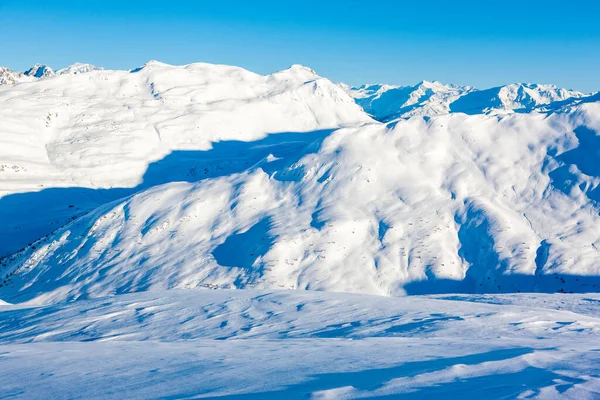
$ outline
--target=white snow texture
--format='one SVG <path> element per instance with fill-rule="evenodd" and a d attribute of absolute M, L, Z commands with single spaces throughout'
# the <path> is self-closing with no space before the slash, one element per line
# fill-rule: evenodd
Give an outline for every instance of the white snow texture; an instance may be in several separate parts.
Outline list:
<path fill-rule="evenodd" d="M 310 289 L 390 295 L 444 292 L 596 291 L 600 272 L 600 227 L 598 213 L 600 102 L 563 105 L 560 111 L 468 116 L 460 112 L 432 117 L 417 116 L 382 124 L 366 115 L 343 88 L 299 65 L 264 77 L 236 67 L 202 64 L 176 67 L 153 61 L 134 71 L 105 71 L 81 63 L 54 73 L 39 64 L 31 70 L 38 80 L 0 87 L 1 118 L 0 175 L 3 190 L 0 207 L 3 261 L 3 300 L 50 302 L 136 291 L 207 287 L 216 288 Z M 433 91 L 426 106 L 412 110 L 412 115 L 450 107 L 472 96 L 484 99 L 483 92 L 499 93 L 503 110 L 568 99 L 582 100 L 580 94 L 542 85 L 515 85 L 482 91 L 424 82 L 409 96 L 415 105 L 419 95 Z M 378 99 L 401 89 L 379 86 Z M 365 87 L 354 92 L 358 97 L 372 95 Z M 494 102 L 478 108 L 493 109 Z"/>
<path fill-rule="evenodd" d="M 600 398 L 598 339 L 600 296 L 600 280 L 600 96 L 538 84 L 515 84 L 484 90 L 425 81 L 413 86 L 367 85 L 356 88 L 334 83 L 300 64 L 264 77 L 237 67 L 199 63 L 179 67 L 153 61 L 131 71 L 106 70 L 82 63 L 55 71 L 40 63 L 23 74 L 0 67 L 0 337 L 0 385 L 4 396 L 27 398 L 157 398 L 306 398 L 325 399 L 400 396 L 404 398 Z"/>

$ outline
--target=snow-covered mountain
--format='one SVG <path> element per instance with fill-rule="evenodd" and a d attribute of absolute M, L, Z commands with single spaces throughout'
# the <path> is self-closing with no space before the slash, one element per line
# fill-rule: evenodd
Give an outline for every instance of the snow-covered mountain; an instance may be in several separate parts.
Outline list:
<path fill-rule="evenodd" d="M 503 114 L 515 112 L 548 111 L 564 106 L 569 102 L 574 102 L 590 96 L 576 91 L 559 88 L 554 85 L 522 84 L 514 84 L 482 90 L 478 90 L 471 87 L 464 87 L 433 82 L 424 81 L 414 86 L 374 85 L 366 85 L 356 88 L 341 84 L 343 88 L 349 93 L 364 110 L 378 120 L 385 122 L 400 118 L 409 118 L 413 116 L 432 116 L 452 113 L 481 114 Z"/>
<path fill-rule="evenodd" d="M 9 301 L 34 298 L 46 302 L 131 291 L 210 287 L 215 288 L 313 289 L 393 295 L 438 291 L 496 292 L 537 291 L 596 291 L 598 279 L 578 281 L 579 277 L 600 276 L 600 238 L 597 191 L 600 175 L 597 166 L 600 104 L 586 105 L 573 114 L 556 114 L 549 117 L 518 114 L 505 117 L 452 115 L 429 120 L 400 121 L 391 127 L 375 123 L 325 132 L 272 135 L 254 142 L 219 142 L 212 149 L 196 152 L 175 152 L 147 168 L 145 180 L 153 181 L 167 175 L 174 180 L 192 181 L 159 185 L 101 207 L 61 229 L 8 261 L 8 271 L 17 272 L 2 295 Z"/>
<path fill-rule="evenodd" d="M 51 77 L 55 75 L 55 72 L 49 66 L 41 64 L 38 63 L 24 73 L 27 77 L 28 76 L 36 78 L 46 78 Z"/>
<path fill-rule="evenodd" d="M 303 291 L 207 290 L 173 290 L 162 292 L 135 293 L 38 307 L 0 305 L 0 385 L 7 396 L 26 399 L 54 397 L 71 399 L 176 398 L 245 399 L 362 399 L 366 398 L 449 399 L 596 399 L 600 393 L 600 383 L 597 376 L 600 298 L 599 294 L 569 295 L 551 294 L 473 295 L 446 295 L 391 298 L 354 294 Z"/>
<path fill-rule="evenodd" d="M 345 86 L 347 91 L 365 111 L 380 121 L 387 121 L 399 118 L 407 118 L 413 116 L 430 116 L 450 113 L 449 105 L 458 98 L 474 90 L 470 87 L 464 87 L 452 85 L 445 85 L 439 82 L 424 81 L 414 86 L 376 85 L 366 85 L 356 88 Z"/>
<path fill-rule="evenodd" d="M 153 61 L 133 71 L 111 71 L 84 67 L 80 73 L 65 73 L 14 86 L 0 87 L 0 177 L 3 189 L 0 205 L 3 280 L 0 298 L 9 301 L 33 300 L 42 303 L 127 292 L 179 288 L 211 288 L 316 289 L 390 295 L 439 292 L 597 291 L 600 261 L 598 137 L 600 130 L 600 104 L 587 97 L 559 113 L 544 114 L 520 112 L 507 115 L 469 115 L 451 112 L 453 104 L 480 91 L 423 82 L 400 104 L 414 115 L 426 115 L 436 107 L 427 101 L 448 102 L 443 116 L 403 119 L 387 124 L 372 120 L 341 87 L 300 65 L 264 77 L 236 67 L 200 64 L 177 67 Z M 514 109 L 542 101 L 529 92 L 497 90 Z M 363 100 L 379 92 L 379 99 L 399 88 L 362 88 Z M 557 101 L 572 94 L 558 91 L 543 98 Z M 539 93 L 555 90 L 536 85 Z"/>
<path fill-rule="evenodd" d="M 186 174 L 206 176 L 204 171 L 190 172 L 184 162 L 176 179 L 169 171 L 147 175 L 148 165 L 162 159 L 174 151 L 190 151 L 209 150 L 218 142 L 229 141 L 245 142 L 263 139 L 269 134 L 292 132 L 305 132 L 373 122 L 341 88 L 307 68 L 298 66 L 266 76 L 258 75 L 236 67 L 201 64 L 175 67 L 157 62 L 150 62 L 136 71 L 93 71 L 81 74 L 64 74 L 22 85 L 0 87 L 0 172 L 2 204 L 0 211 L 2 244 L 0 255 L 7 255 L 62 226 L 69 220 L 108 201 L 122 197 L 124 193 L 98 189 L 127 188 L 131 192 L 154 184 L 186 179 Z M 232 160 L 230 171 L 246 169 L 250 161 L 242 154 Z M 52 189 L 60 187 L 80 190 L 76 196 Z M 26 193 L 40 192 L 30 200 Z M 39 206 L 40 199 L 45 205 L 43 210 Z M 6 195 L 24 193 L 20 197 Z"/>
<path fill-rule="evenodd" d="M 25 73 L 13 71 L 5 67 L 0 67 L 0 85 L 13 85 L 20 82 L 33 81 L 34 78 L 27 76 Z"/>
<path fill-rule="evenodd" d="M 413 87 L 370 86 L 354 89 L 333 83 L 300 65 L 264 76 L 236 67 L 198 63 L 177 67 L 153 61 L 130 71 L 103 70 L 83 63 L 55 71 L 39 65 L 24 73 L 0 69 L 0 303 L 0 383 L 4 395 L 16 398 L 131 398 L 466 398 L 597 398 L 600 394 L 598 339 L 600 292 L 600 93 L 586 96 L 544 85 L 514 85 L 482 91 L 427 81 Z"/>
<path fill-rule="evenodd" d="M 0 67 L 0 85 L 12 85 L 23 82 L 32 82 L 39 79 L 45 79 L 53 77 L 57 75 L 70 74 L 79 74 L 103 69 L 90 64 L 78 63 L 73 64 L 55 71 L 47 65 L 40 64 L 36 64 L 31 68 L 24 72 L 19 72 L 13 71 L 5 67 Z"/>
<path fill-rule="evenodd" d="M 550 106 L 554 103 L 562 102 L 568 100 L 575 100 L 587 96 L 580 92 L 559 88 L 554 85 L 522 84 L 510 84 L 510 85 L 472 92 L 464 95 L 449 105 L 452 112 L 461 112 L 469 114 L 492 113 L 529 112 L 536 109 L 541 109 L 546 106 Z"/>
<path fill-rule="evenodd" d="M 82 63 L 75 63 L 67 67 L 63 68 L 56 71 L 56 75 L 69 74 L 76 74 L 87 73 L 87 72 L 103 70 L 103 68 L 95 66 L 90 64 Z"/>

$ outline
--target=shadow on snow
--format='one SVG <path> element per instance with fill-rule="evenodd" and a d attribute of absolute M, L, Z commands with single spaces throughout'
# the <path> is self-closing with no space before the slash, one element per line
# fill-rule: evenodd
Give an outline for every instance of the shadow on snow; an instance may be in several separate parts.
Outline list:
<path fill-rule="evenodd" d="M 162 159 L 149 165 L 140 184 L 132 188 L 93 189 L 76 187 L 70 188 L 49 188 L 40 191 L 7 195 L 0 199 L 0 257 L 13 254 L 34 241 L 51 233 L 77 217 L 84 215 L 100 205 L 129 196 L 153 186 L 177 181 L 194 182 L 260 168 L 280 181 L 299 180 L 303 172 L 301 169 L 293 170 L 287 169 L 307 154 L 317 152 L 323 141 L 334 130 L 319 130 L 311 132 L 288 132 L 271 134 L 260 140 L 250 142 L 236 141 L 214 142 L 212 149 L 195 151 L 174 151 Z M 267 160 L 268 155 L 274 156 Z"/>
<path fill-rule="evenodd" d="M 466 366 L 508 360 L 534 352 L 529 348 L 511 348 L 464 356 L 434 359 L 424 361 L 408 362 L 395 367 L 343 373 L 329 373 L 314 375 L 311 380 L 288 386 L 280 390 L 267 392 L 232 395 L 220 397 L 203 397 L 209 399 L 219 399 L 223 398 L 244 400 L 263 399 L 308 399 L 311 393 L 339 388 L 352 387 L 361 391 L 371 392 L 384 387 L 386 383 L 396 379 L 409 379 L 419 375 L 438 372 L 456 365 Z M 565 376 L 544 369 L 529 366 L 517 372 L 500 374 L 493 372 L 487 375 L 463 379 L 457 378 L 450 381 L 437 383 L 431 386 L 415 388 L 412 392 L 380 396 L 369 396 L 369 398 L 384 399 L 400 398 L 405 399 L 441 398 L 448 399 L 488 399 L 515 398 L 524 392 L 539 395 L 542 388 L 553 386 L 560 394 L 584 380 Z"/>

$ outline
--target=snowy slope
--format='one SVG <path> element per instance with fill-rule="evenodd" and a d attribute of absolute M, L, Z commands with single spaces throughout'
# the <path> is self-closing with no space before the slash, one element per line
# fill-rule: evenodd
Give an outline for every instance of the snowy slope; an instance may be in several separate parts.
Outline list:
<path fill-rule="evenodd" d="M 426 82 L 409 89 L 373 86 L 355 91 L 328 81 L 302 65 L 264 76 L 235 67 L 205 64 L 172 66 L 154 61 L 131 71 L 111 71 L 80 63 L 57 71 L 39 65 L 23 74 L 0 70 L 0 193 L 0 267 L 0 395 L 13 398 L 192 398 L 288 399 L 389 398 L 583 399 L 600 397 L 598 337 L 600 333 L 599 304 L 600 263 L 600 98 L 539 85 L 516 85 L 485 91 Z"/>
<path fill-rule="evenodd" d="M 522 113 L 499 116 L 454 114 L 381 123 L 371 120 L 342 88 L 299 65 L 264 77 L 236 67 L 200 64 L 178 67 L 152 62 L 131 72 L 82 69 L 84 73 L 64 74 L 0 89 L 2 128 L 0 152 L 3 195 L 0 200 L 2 255 L 8 255 L 25 246 L 24 250 L 3 259 L 1 298 L 10 302 L 32 300 L 43 303 L 139 291 L 205 287 L 216 288 L 312 289 L 393 295 L 441 292 L 597 291 L 600 262 L 598 135 L 600 131 L 600 103 L 585 103 L 550 115 Z"/>
<path fill-rule="evenodd" d="M 434 116 L 457 112 L 469 114 L 505 114 L 515 112 L 548 111 L 589 96 L 580 92 L 559 88 L 554 85 L 528 84 L 514 84 L 482 90 L 452 85 L 445 85 L 439 82 L 432 82 L 424 81 L 414 86 L 372 85 L 366 85 L 356 88 L 342 86 L 356 101 L 365 111 L 380 121 L 388 121 L 398 118 L 409 118 L 413 116 Z"/>
<path fill-rule="evenodd" d="M 0 183 L 0 219 L 4 222 L 0 227 L 0 256 L 12 253 L 63 225 L 72 218 L 111 200 L 122 197 L 124 193 L 108 193 L 94 190 L 100 188 L 139 188 L 149 164 L 159 160 L 176 150 L 209 150 L 214 142 L 233 140 L 245 142 L 260 139 L 271 133 L 311 131 L 365 123 L 371 121 L 342 89 L 305 67 L 297 66 L 264 77 L 236 67 L 202 64 L 175 67 L 157 62 L 150 62 L 136 71 L 102 71 L 87 65 L 75 65 L 55 76 L 16 86 L 0 86 Z M 183 179 L 190 172 L 187 168 L 181 176 L 161 175 L 155 178 L 163 182 Z M 80 191 L 63 197 L 63 193 L 48 188 L 79 187 Z M 16 193 L 40 192 L 39 196 L 9 196 Z"/>
<path fill-rule="evenodd" d="M 596 295 L 518 295 L 384 298 L 375 296 L 309 292 L 208 291 L 201 290 L 140 293 L 34 308 L 0 306 L 0 383 L 4 396 L 20 398 L 45 398 L 51 392 L 55 398 L 139 398 L 326 399 L 378 397 L 404 398 L 489 399 L 535 398 L 540 399 L 591 399 L 600 397 L 598 337 L 600 330 L 599 310 L 600 298 Z"/>
<path fill-rule="evenodd" d="M 598 291 L 600 231 L 598 210 L 600 103 L 581 105 L 575 112 L 549 115 L 512 114 L 506 117 L 453 115 L 434 118 L 402 120 L 388 126 L 377 123 L 309 134 L 277 134 L 251 143 L 221 142 L 209 151 L 175 153 L 147 169 L 148 179 L 170 173 L 177 179 L 189 170 L 201 176 L 190 176 L 182 182 L 159 185 L 101 207 L 5 261 L 10 283 L 2 291 L 2 298 L 10 302 L 35 299 L 43 303 L 135 291 L 209 287 L 314 289 L 392 295 L 441 292 Z"/>

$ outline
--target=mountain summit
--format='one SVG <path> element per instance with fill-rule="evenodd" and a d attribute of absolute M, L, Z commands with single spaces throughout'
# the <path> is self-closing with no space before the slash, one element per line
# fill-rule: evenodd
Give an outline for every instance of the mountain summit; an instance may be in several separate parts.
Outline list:
<path fill-rule="evenodd" d="M 36 78 L 45 78 L 50 77 L 55 75 L 54 71 L 49 67 L 45 65 L 39 64 L 35 64 L 35 65 L 24 73 L 25 75 Z"/>

